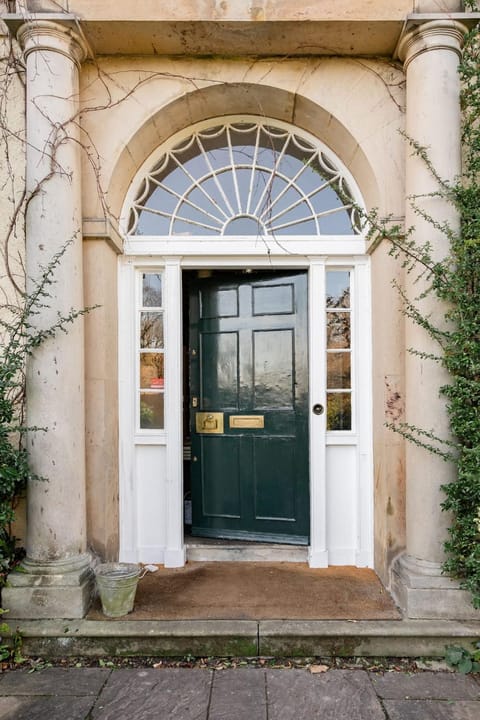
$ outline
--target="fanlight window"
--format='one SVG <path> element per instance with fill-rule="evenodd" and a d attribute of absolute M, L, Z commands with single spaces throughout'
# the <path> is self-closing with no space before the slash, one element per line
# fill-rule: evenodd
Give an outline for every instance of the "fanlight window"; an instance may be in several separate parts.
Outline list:
<path fill-rule="evenodd" d="M 343 173 L 326 153 L 308 140 L 286 128 L 274 126 L 267 122 L 242 121 L 222 124 L 199 130 L 165 153 L 144 180 L 131 209 L 128 233 L 136 235 L 184 236 L 192 235 L 219 236 L 351 235 L 361 232 L 360 220 L 351 191 Z"/>

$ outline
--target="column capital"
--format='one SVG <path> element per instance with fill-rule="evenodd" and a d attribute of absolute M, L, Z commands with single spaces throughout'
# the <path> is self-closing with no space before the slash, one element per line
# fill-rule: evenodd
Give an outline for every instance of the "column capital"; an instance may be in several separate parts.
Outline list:
<path fill-rule="evenodd" d="M 398 47 L 398 57 L 404 64 L 404 69 L 406 70 L 411 61 L 423 53 L 435 50 L 449 50 L 455 52 L 459 57 L 461 54 L 465 35 L 469 30 L 464 24 L 457 21 L 448 19 L 440 20 L 435 19 L 418 25 L 406 33 L 406 34 L 401 40 Z"/>
<path fill-rule="evenodd" d="M 60 23 L 37 19 L 21 25 L 17 32 L 17 39 L 23 49 L 25 60 L 30 53 L 37 51 L 57 52 L 69 58 L 79 67 L 88 55 L 88 47 L 81 35 L 68 26 Z"/>

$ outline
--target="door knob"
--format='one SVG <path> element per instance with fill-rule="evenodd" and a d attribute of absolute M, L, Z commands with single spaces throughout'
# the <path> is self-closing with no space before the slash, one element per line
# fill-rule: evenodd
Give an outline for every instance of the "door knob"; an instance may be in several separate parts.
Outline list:
<path fill-rule="evenodd" d="M 323 414 L 324 410 L 324 408 L 322 404 L 316 403 L 318 404 L 314 404 L 312 410 L 314 414 L 319 415 Z"/>

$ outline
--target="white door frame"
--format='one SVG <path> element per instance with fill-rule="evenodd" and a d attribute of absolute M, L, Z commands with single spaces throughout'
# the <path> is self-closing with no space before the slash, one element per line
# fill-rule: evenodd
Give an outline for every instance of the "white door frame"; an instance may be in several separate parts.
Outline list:
<path fill-rule="evenodd" d="M 162 562 L 168 567 L 180 567 L 186 562 L 183 532 L 183 440 L 182 417 L 183 378 L 182 363 L 182 270 L 209 268 L 225 269 L 242 268 L 306 269 L 308 273 L 309 295 L 309 325 L 310 409 L 315 402 L 326 406 L 325 387 L 325 353 L 317 350 L 325 347 L 324 282 L 326 268 L 352 268 L 354 279 L 352 293 L 355 310 L 354 337 L 355 360 L 354 365 L 355 423 L 353 432 L 325 433 L 326 415 L 310 414 L 310 543 L 308 557 L 310 567 L 325 567 L 331 564 L 350 564 L 373 567 L 373 497 L 370 266 L 364 240 L 336 237 L 308 243 L 309 254 L 291 254 L 284 248 L 277 248 L 267 256 L 263 245 L 260 252 L 252 240 L 201 242 L 205 254 L 199 255 L 199 241 L 162 241 L 157 238 L 126 239 L 125 255 L 119 258 L 119 380 L 120 442 L 120 559 L 126 561 Z M 158 269 L 164 273 L 165 319 L 165 429 L 161 431 L 135 431 L 133 351 L 135 347 L 135 328 L 132 319 L 135 302 L 135 279 L 138 269 Z M 356 445 L 355 548 L 329 550 L 326 469 L 327 447 L 335 445 Z M 163 548 L 142 548 L 138 540 L 140 525 L 146 521 L 139 515 L 135 452 L 138 445 L 165 446 L 165 478 L 163 499 L 166 519 Z M 308 245 L 304 241 L 292 242 L 297 245 Z"/>

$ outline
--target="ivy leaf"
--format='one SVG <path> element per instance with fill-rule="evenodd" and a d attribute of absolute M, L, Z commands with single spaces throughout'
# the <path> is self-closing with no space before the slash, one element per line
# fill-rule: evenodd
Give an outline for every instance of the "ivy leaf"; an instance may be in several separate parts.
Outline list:
<path fill-rule="evenodd" d="M 463 674 L 467 674 L 471 672 L 473 668 L 473 663 L 470 657 L 463 657 L 461 661 L 458 665 L 458 671 Z"/>
<path fill-rule="evenodd" d="M 446 648 L 446 654 L 445 658 L 448 665 L 453 666 L 457 666 L 461 662 L 464 655 L 464 649 L 459 647 L 454 646 L 450 646 Z"/>

